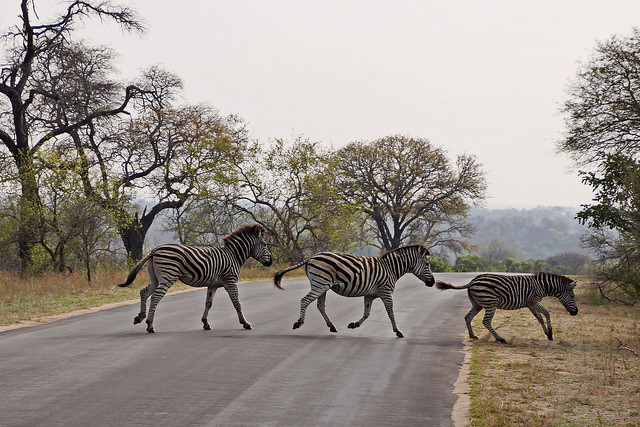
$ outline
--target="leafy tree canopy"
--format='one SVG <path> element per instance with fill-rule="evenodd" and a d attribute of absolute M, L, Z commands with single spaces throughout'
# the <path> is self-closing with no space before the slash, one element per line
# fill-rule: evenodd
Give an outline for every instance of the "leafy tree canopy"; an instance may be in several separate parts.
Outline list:
<path fill-rule="evenodd" d="M 593 188 L 595 195 L 592 204 L 584 205 L 578 216 L 579 220 L 593 229 L 591 236 L 585 238 L 585 244 L 598 255 L 599 273 L 603 283 L 619 283 L 625 293 L 636 298 L 640 295 L 640 176 L 639 154 L 640 150 L 640 29 L 635 27 L 629 36 L 613 36 L 609 40 L 597 44 L 592 58 L 581 66 L 568 92 L 568 98 L 563 107 L 567 129 L 564 137 L 558 144 L 559 149 L 571 155 L 578 165 L 588 166 L 588 171 L 582 171 L 583 182 Z M 615 233 L 607 233 L 601 228 L 611 228 Z"/>
<path fill-rule="evenodd" d="M 354 142 L 337 151 L 334 164 L 337 185 L 346 200 L 356 206 L 368 217 L 369 227 L 381 248 L 388 250 L 401 246 L 411 236 L 434 246 L 442 245 L 459 252 L 463 246 L 463 239 L 472 233 L 473 229 L 466 220 L 470 207 L 484 200 L 486 188 L 485 176 L 476 158 L 468 155 L 459 155 L 453 167 L 444 149 L 434 146 L 426 139 L 396 135 L 386 137 L 370 142 Z"/>

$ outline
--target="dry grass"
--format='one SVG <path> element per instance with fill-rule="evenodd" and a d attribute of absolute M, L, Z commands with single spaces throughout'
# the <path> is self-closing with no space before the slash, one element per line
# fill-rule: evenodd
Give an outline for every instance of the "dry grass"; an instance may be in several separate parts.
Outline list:
<path fill-rule="evenodd" d="M 474 329 L 481 338 L 472 347 L 471 375 L 469 379 L 471 399 L 470 417 L 473 426 L 593 426 L 597 425 L 620 426 L 640 426 L 640 358 L 633 353 L 640 355 L 640 308 L 598 302 L 593 290 L 584 285 L 577 296 L 580 313 L 572 318 L 554 298 L 546 298 L 543 304 L 551 311 L 555 342 L 548 341 L 539 324 L 528 310 L 498 311 L 492 324 L 510 344 L 498 344 L 481 323 L 482 311 L 474 321 Z"/>
<path fill-rule="evenodd" d="M 134 283 L 125 288 L 118 287 L 117 283 L 123 283 L 129 271 L 119 270 L 98 272 L 93 275 L 90 285 L 82 274 L 76 273 L 67 274 L 51 273 L 25 278 L 6 272 L 0 272 L 0 326 L 6 326 L 27 321 L 36 321 L 42 317 L 55 315 L 81 309 L 87 309 L 105 304 L 135 299 L 139 299 L 139 290 L 148 283 L 148 276 L 144 268 L 139 274 Z M 248 267 L 242 269 L 240 277 L 241 281 L 252 280 L 270 280 L 275 272 L 275 268 Z M 170 292 L 191 288 L 183 284 L 177 283 L 171 287 Z"/>

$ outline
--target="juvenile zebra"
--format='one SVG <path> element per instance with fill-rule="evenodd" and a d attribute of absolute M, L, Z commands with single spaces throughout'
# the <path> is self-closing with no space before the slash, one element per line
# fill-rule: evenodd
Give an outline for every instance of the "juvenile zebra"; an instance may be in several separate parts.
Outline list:
<path fill-rule="evenodd" d="M 394 331 L 398 337 L 404 337 L 403 333 L 398 329 L 394 317 L 392 296 L 397 280 L 406 273 L 412 273 L 430 287 L 435 284 L 428 259 L 429 251 L 421 245 L 411 245 L 392 250 L 379 257 L 367 257 L 342 253 L 322 252 L 315 255 L 302 262 L 279 271 L 274 275 L 274 283 L 277 288 L 283 289 L 280 284 L 282 277 L 288 272 L 304 266 L 311 285 L 311 291 L 301 299 L 300 318 L 293 324 L 293 329 L 297 329 L 304 324 L 305 314 L 308 305 L 317 299 L 317 306 L 331 332 L 338 332 L 325 311 L 326 292 L 330 289 L 340 295 L 348 297 L 364 297 L 364 313 L 361 319 L 348 325 L 350 329 L 359 327 L 369 316 L 372 302 L 377 298 L 381 299 L 386 309 Z"/>
<path fill-rule="evenodd" d="M 266 266 L 272 265 L 272 256 L 263 239 L 264 229 L 260 224 L 254 224 L 239 228 L 223 238 L 223 245 L 219 247 L 200 247 L 177 244 L 165 244 L 156 247 L 133 267 L 126 281 L 118 286 L 123 287 L 130 285 L 146 262 L 151 282 L 140 291 L 141 307 L 140 312 L 134 319 L 134 324 L 139 324 L 146 316 L 147 332 L 154 333 L 153 323 L 156 307 L 168 290 L 177 280 L 194 287 L 208 287 L 202 319 L 204 330 L 211 330 L 207 315 L 211 308 L 215 291 L 222 286 L 227 292 L 236 310 L 240 322 L 245 329 L 251 329 L 251 325 L 244 317 L 238 295 L 237 284 L 240 268 L 250 256 Z M 151 296 L 148 318 L 146 312 L 146 301 Z"/>
<path fill-rule="evenodd" d="M 438 281 L 436 287 L 443 290 L 450 289 L 466 289 L 473 308 L 464 316 L 470 339 L 478 338 L 473 332 L 471 324 L 473 318 L 484 308 L 485 312 L 483 324 L 499 342 L 506 342 L 493 328 L 491 324 L 492 319 L 497 309 L 513 310 L 527 307 L 541 324 L 544 332 L 549 340 L 553 340 L 552 326 L 549 312 L 541 304 L 542 297 L 555 296 L 572 316 L 578 315 L 574 292 L 576 282 L 566 276 L 544 272 L 540 272 L 533 275 L 518 275 L 480 274 L 465 286 L 457 286 Z M 545 324 L 542 314 L 546 317 L 547 324 Z"/>

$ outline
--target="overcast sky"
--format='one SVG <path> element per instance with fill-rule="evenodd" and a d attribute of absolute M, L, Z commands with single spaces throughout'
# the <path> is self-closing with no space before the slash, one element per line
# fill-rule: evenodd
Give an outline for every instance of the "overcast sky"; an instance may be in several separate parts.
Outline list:
<path fill-rule="evenodd" d="M 604 41 L 614 34 L 625 35 L 640 24 L 640 1 L 603 0 L 523 1 L 517 0 L 395 1 L 351 0 L 332 1 L 210 0 L 136 0 L 128 2 L 144 19 L 149 30 L 143 36 L 124 34 L 113 25 L 103 26 L 97 21 L 90 22 L 87 34 L 99 44 L 108 44 L 118 52 L 122 80 L 136 76 L 141 69 L 156 64 L 179 75 L 185 82 L 184 102 L 210 104 L 224 114 L 235 113 L 245 119 L 254 138 L 264 141 L 300 135 L 335 148 L 356 140 L 369 141 L 395 133 L 427 139 L 447 150 L 452 160 L 460 153 L 476 154 L 485 169 L 489 183 L 487 206 L 578 206 L 591 200 L 591 189 L 583 185 L 566 155 L 555 153 L 555 141 L 562 137 L 564 122 L 559 112 L 569 80 L 575 76 L 579 62 L 588 60 L 597 41 Z M 0 9 L 1 29 L 18 22 L 19 0 L 3 0 Z M 59 3 L 53 0 L 35 0 L 41 17 L 47 16 L 47 5 Z"/>

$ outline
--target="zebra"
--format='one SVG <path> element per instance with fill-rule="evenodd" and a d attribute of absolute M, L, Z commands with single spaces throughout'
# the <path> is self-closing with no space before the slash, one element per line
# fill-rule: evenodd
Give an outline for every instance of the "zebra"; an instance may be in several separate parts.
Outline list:
<path fill-rule="evenodd" d="M 539 272 L 531 275 L 480 274 L 465 286 L 457 286 L 439 281 L 435 284 L 438 289 L 466 289 L 473 308 L 464 316 L 470 339 L 478 338 L 473 332 L 471 324 L 472 319 L 484 308 L 485 312 L 483 324 L 500 343 L 507 343 L 490 325 L 496 309 L 514 310 L 527 307 L 541 324 L 544 332 L 549 340 L 553 341 L 552 327 L 549 312 L 541 304 L 542 297 L 555 296 L 573 317 L 579 313 L 576 305 L 574 291 L 576 284 L 574 280 L 562 275 L 544 272 Z M 542 314 L 546 317 L 547 324 L 545 324 Z"/>
<path fill-rule="evenodd" d="M 297 264 L 281 270 L 274 275 L 274 285 L 280 289 L 284 289 L 280 284 L 282 277 L 288 272 L 304 266 L 311 286 L 310 292 L 301 299 L 300 318 L 293 324 L 293 329 L 297 329 L 304 324 L 305 314 L 308 305 L 317 299 L 317 306 L 331 332 L 338 332 L 325 310 L 326 293 L 330 289 L 340 295 L 347 297 L 364 297 L 364 313 L 361 319 L 348 325 L 350 329 L 359 328 L 369 315 L 372 303 L 376 298 L 380 298 L 386 309 L 394 331 L 398 337 L 404 337 L 403 333 L 398 329 L 394 317 L 392 296 L 397 280 L 406 273 L 413 273 L 429 287 L 433 286 L 435 282 L 428 259 L 429 252 L 423 245 L 409 245 L 392 250 L 379 257 L 371 257 L 332 252 L 320 252 Z"/>
<path fill-rule="evenodd" d="M 130 285 L 144 264 L 148 262 L 147 267 L 151 282 L 140 291 L 141 307 L 140 312 L 134 319 L 134 325 L 140 323 L 146 316 L 147 332 L 154 333 L 153 321 L 157 305 L 175 281 L 179 280 L 188 285 L 196 287 L 208 287 L 202 319 L 204 330 L 210 330 L 211 326 L 208 321 L 208 313 L 211 308 L 216 290 L 222 286 L 226 290 L 234 306 L 240 322 L 245 329 L 252 329 L 251 325 L 244 317 L 238 295 L 237 283 L 241 267 L 250 256 L 268 268 L 272 263 L 272 256 L 263 238 L 265 230 L 260 224 L 242 226 L 223 238 L 223 245 L 219 247 L 201 247 L 176 244 L 165 244 L 156 247 L 135 265 L 129 274 L 126 281 L 118 286 L 123 287 Z M 146 312 L 146 301 L 151 296 L 148 318 Z"/>

